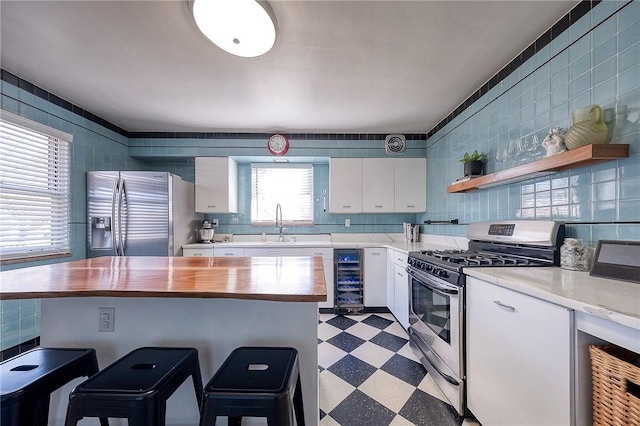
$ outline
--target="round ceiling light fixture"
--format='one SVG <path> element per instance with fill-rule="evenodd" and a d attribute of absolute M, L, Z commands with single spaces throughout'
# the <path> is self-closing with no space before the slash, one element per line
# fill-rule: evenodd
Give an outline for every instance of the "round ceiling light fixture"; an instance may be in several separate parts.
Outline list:
<path fill-rule="evenodd" d="M 202 33 L 215 44 L 222 49 L 234 55 L 244 57 L 255 57 L 265 54 L 273 47 L 276 37 L 276 29 L 267 3 L 262 4 L 254 0 L 193 0 L 193 13 L 196 24 Z"/>

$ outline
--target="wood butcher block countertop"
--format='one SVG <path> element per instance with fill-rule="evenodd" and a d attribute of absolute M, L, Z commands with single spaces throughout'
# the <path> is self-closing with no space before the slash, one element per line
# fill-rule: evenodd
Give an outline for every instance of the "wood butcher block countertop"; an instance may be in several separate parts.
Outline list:
<path fill-rule="evenodd" d="M 326 287 L 322 259 L 317 257 L 102 257 L 0 272 L 0 299 L 17 299 L 73 297 L 154 297 L 177 298 L 227 298 L 295 302 L 316 302 L 326 300 Z"/>

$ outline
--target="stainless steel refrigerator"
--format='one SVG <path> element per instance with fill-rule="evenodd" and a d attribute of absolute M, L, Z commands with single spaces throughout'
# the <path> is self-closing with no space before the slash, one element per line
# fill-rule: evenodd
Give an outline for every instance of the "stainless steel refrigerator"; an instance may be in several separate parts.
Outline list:
<path fill-rule="evenodd" d="M 198 242 L 196 231 L 204 216 L 195 212 L 195 188 L 193 184 L 183 181 L 180 177 L 164 172 L 124 171 L 96 171 L 87 173 L 87 219 L 88 229 L 87 258 L 103 256 L 181 256 L 181 245 Z"/>

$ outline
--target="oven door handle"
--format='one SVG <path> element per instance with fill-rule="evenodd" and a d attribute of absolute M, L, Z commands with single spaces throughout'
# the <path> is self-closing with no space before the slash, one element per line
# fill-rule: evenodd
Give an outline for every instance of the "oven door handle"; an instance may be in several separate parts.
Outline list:
<path fill-rule="evenodd" d="M 445 373 L 425 354 L 423 354 L 425 359 L 429 362 L 429 363 L 436 371 L 439 375 L 449 383 L 455 386 L 459 386 L 460 382 L 458 381 L 453 377 Z M 410 333 L 414 334 L 416 332 L 411 328 L 409 328 Z"/>
<path fill-rule="evenodd" d="M 431 280 L 427 282 L 421 277 L 409 268 L 406 269 L 408 274 L 415 278 L 418 283 L 423 286 L 430 289 L 442 294 L 446 294 L 450 295 L 459 293 L 458 289 L 438 284 Z"/>

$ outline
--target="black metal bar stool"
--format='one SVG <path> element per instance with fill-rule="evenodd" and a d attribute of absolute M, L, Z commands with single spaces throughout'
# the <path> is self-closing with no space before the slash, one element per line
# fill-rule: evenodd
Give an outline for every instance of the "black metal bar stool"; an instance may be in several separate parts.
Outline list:
<path fill-rule="evenodd" d="M 78 420 L 84 417 L 127 418 L 130 426 L 137 425 L 142 426 L 165 425 L 166 401 L 188 377 L 192 377 L 198 405 L 200 408 L 202 399 L 202 382 L 197 350 L 193 348 L 153 347 L 145 347 L 134 350 L 76 387 L 70 394 L 65 426 L 76 425 Z"/>
<path fill-rule="evenodd" d="M 233 351 L 205 387 L 205 394 L 201 412 L 200 426 L 215 425 L 217 416 L 228 416 L 229 425 L 240 425 L 243 417 L 266 417 L 270 426 L 293 426 L 293 415 L 295 410 L 295 418 L 298 426 L 305 426 L 298 356 L 297 349 L 282 347 L 240 347 Z"/>
<path fill-rule="evenodd" d="M 50 400 L 50 394 L 74 379 L 81 377 L 88 377 L 98 372 L 98 366 L 95 349 L 78 348 L 49 348 L 37 347 L 0 363 L 1 415 L 1 426 L 47 426 Z M 109 424 L 104 421 L 103 425 Z"/>

